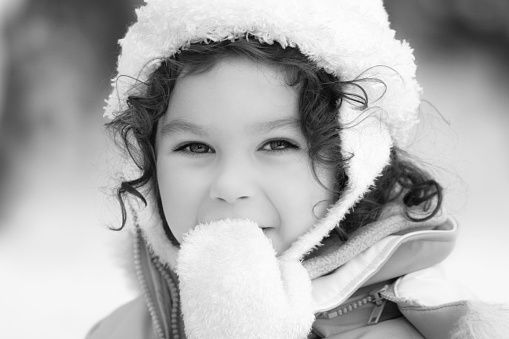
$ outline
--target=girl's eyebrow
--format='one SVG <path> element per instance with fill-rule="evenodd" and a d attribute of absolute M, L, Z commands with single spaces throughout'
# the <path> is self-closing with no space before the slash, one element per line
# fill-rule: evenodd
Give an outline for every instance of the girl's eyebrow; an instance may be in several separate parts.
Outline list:
<path fill-rule="evenodd" d="M 166 136 L 170 135 L 174 133 L 183 132 L 191 133 L 203 137 L 205 137 L 212 134 L 210 128 L 200 126 L 196 124 L 186 121 L 180 119 L 176 119 L 167 123 L 162 127 L 160 132 L 162 136 Z"/>
<path fill-rule="evenodd" d="M 203 137 L 209 136 L 213 133 L 211 129 L 207 127 L 198 125 L 191 122 L 179 119 L 175 119 L 163 125 L 160 132 L 163 137 L 177 133 L 191 133 Z M 287 129 L 300 131 L 300 120 L 295 118 L 284 118 L 255 124 L 249 128 L 249 130 L 259 134 L 267 134 L 278 129 Z"/>
<path fill-rule="evenodd" d="M 275 130 L 280 129 L 285 129 L 296 130 L 300 131 L 300 120 L 296 118 L 284 118 L 265 122 L 259 123 L 254 125 L 251 129 L 255 132 L 261 134 L 267 134 Z"/>

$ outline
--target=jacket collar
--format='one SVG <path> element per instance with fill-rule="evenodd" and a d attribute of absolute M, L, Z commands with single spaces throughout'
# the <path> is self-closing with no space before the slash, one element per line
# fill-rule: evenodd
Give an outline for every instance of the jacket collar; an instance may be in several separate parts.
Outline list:
<path fill-rule="evenodd" d="M 329 266 L 333 261 L 337 268 L 329 274 L 316 277 L 312 280 L 313 290 L 313 300 L 315 313 L 325 311 L 340 305 L 356 291 L 363 286 L 398 277 L 436 264 L 444 260 L 453 249 L 458 230 L 456 222 L 450 217 L 443 214 L 422 223 L 415 223 L 408 221 L 402 216 L 394 216 L 367 226 L 358 232 L 336 251 L 326 257 L 318 257 L 315 261 L 314 265 L 321 261 Z M 395 229 L 400 229 L 387 236 L 379 237 Z M 306 262 L 307 268 L 312 273 L 317 270 L 310 269 L 312 265 Z"/>

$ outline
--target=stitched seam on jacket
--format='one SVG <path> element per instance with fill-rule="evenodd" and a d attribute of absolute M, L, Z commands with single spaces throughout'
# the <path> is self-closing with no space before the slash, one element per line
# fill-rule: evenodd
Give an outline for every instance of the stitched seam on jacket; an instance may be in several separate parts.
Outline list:
<path fill-rule="evenodd" d="M 410 306 L 404 307 L 400 307 L 401 310 L 416 312 L 426 312 L 435 311 L 443 309 L 456 307 L 463 306 L 467 306 L 468 301 L 462 301 L 460 302 L 455 302 L 438 306 L 426 307 L 416 307 Z"/>

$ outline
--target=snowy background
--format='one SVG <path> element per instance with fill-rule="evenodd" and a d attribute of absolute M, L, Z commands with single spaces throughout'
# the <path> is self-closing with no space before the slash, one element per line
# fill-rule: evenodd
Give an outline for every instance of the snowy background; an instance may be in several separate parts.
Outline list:
<path fill-rule="evenodd" d="M 119 234 L 107 229 L 104 221 L 111 219 L 100 188 L 105 185 L 109 161 L 114 157 L 113 149 L 103 131 L 101 107 L 109 89 L 109 78 L 114 74 L 117 49 L 115 41 L 124 34 L 127 24 L 134 19 L 133 9 L 140 1 L 131 0 L 89 1 L 67 0 L 0 0 L 0 338 L 12 339 L 39 338 L 83 338 L 92 324 L 137 294 L 128 285 L 111 246 Z M 509 222 L 504 213 L 509 210 L 509 18 L 509 0 L 455 0 L 387 0 L 386 4 L 399 37 L 409 40 L 414 48 L 419 67 L 418 77 L 425 90 L 424 97 L 430 104 L 424 106 L 423 124 L 411 149 L 442 182 L 446 189 L 446 206 L 460 223 L 461 232 L 456 250 L 446 262 L 450 278 L 470 287 L 482 299 L 509 303 L 509 244 Z"/>

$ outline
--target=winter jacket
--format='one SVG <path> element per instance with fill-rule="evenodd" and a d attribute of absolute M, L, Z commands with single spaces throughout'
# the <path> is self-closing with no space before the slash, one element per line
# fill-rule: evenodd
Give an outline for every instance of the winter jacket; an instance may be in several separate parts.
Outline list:
<path fill-rule="evenodd" d="M 509 337 L 508 312 L 502 308 L 475 301 L 470 292 L 445 278 L 440 264 L 452 251 L 458 231 L 457 224 L 452 218 L 442 215 L 418 226 L 401 218 L 391 218 L 371 224 L 355 234 L 345 243 L 335 249 L 332 245 L 321 247 L 320 253 L 308 259 L 304 264 L 310 276 L 319 275 L 312 280 L 315 318 L 309 338 L 333 338 L 342 339 L 365 338 L 502 338 Z M 154 331 L 154 326 L 161 328 L 161 314 L 157 315 L 154 294 L 150 295 L 152 288 L 144 289 L 144 295 L 119 308 L 95 326 L 90 332 L 86 339 L 117 338 L 128 339 L 159 338 Z M 400 230 L 370 243 L 385 232 L 381 229 L 388 231 L 396 229 Z M 332 261 L 338 266 L 329 273 L 321 274 L 323 270 L 328 271 Z M 148 259 L 141 264 L 149 267 L 152 261 Z M 171 272 L 172 279 L 177 280 L 176 275 Z M 155 284 L 153 279 L 143 279 Z M 143 245 L 145 241 L 138 239 Z M 393 226 L 399 222 L 400 226 Z"/>

